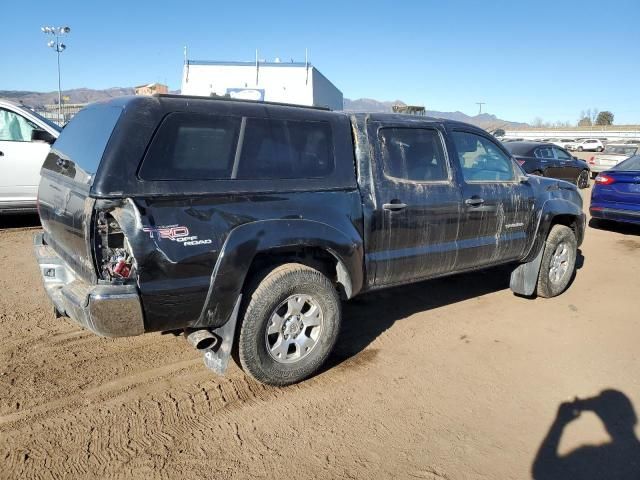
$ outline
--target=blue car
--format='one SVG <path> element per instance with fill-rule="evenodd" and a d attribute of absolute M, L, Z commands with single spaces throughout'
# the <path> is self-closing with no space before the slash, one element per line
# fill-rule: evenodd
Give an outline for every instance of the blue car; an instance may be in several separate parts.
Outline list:
<path fill-rule="evenodd" d="M 592 218 L 640 224 L 640 155 L 635 155 L 618 164 L 613 168 L 599 174 L 596 178 L 591 197 L 590 212 Z"/>

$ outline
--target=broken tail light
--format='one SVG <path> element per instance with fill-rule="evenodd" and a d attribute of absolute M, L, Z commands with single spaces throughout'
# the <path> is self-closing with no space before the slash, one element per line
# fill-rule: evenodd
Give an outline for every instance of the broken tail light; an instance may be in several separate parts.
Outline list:
<path fill-rule="evenodd" d="M 123 282 L 135 276 L 135 264 L 128 241 L 118 223 L 112 215 L 107 212 L 99 211 L 96 217 L 95 254 L 99 277 L 104 280 L 117 283 Z"/>

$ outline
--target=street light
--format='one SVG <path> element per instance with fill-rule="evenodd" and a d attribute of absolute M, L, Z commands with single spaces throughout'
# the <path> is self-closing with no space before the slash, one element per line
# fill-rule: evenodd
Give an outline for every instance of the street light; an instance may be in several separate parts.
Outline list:
<path fill-rule="evenodd" d="M 57 52 L 58 89 L 58 122 L 61 126 L 63 122 L 62 113 L 61 77 L 60 64 L 60 53 L 66 49 L 66 45 L 60 41 L 60 38 L 70 33 L 71 30 L 69 26 L 58 27 L 45 26 L 41 28 L 42 33 L 54 36 L 56 40 L 50 40 L 47 44 L 48 46 Z"/>

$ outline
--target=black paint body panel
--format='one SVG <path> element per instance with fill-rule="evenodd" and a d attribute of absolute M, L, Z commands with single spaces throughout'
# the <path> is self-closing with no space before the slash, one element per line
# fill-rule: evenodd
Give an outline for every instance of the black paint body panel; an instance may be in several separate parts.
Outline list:
<path fill-rule="evenodd" d="M 58 158 L 51 158 L 49 169 L 45 168 L 41 184 L 40 210 L 48 243 L 88 281 L 97 282 L 92 256 L 93 212 L 97 209 L 112 208 L 136 259 L 137 285 L 145 315 L 145 332 L 190 327 L 217 327 L 227 322 L 256 255 L 267 253 L 309 248 L 323 251 L 333 257 L 347 277 L 347 298 L 371 289 L 386 287 L 514 261 L 528 261 L 538 254 L 555 215 L 581 216 L 581 199 L 575 187 L 567 183 L 534 177 L 507 182 L 466 185 L 462 179 L 457 154 L 449 137 L 452 130 L 466 130 L 496 141 L 484 131 L 462 123 L 429 118 L 387 114 L 355 115 L 306 108 L 203 98 L 164 96 L 117 99 L 88 108 L 118 107 L 122 110 L 96 172 L 83 172 L 81 158 L 64 158 L 63 172 Z M 136 173 L 163 118 L 172 112 L 190 112 L 250 117 L 325 121 L 331 123 L 335 169 L 327 178 L 269 180 L 143 181 Z M 433 129 L 439 133 L 445 149 L 450 173 L 448 181 L 419 184 L 390 180 L 382 171 L 377 131 L 384 126 Z M 463 202 L 469 195 L 484 195 L 488 203 L 481 209 L 473 209 Z M 388 211 L 383 204 L 400 199 L 408 205 L 402 212 Z M 175 228 L 188 232 L 187 239 L 166 234 Z M 578 235 L 581 243 L 584 224 L 581 220 Z"/>

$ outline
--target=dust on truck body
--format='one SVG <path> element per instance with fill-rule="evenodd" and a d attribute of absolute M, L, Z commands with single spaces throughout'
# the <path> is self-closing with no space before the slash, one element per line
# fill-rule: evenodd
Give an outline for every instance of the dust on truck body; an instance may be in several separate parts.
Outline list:
<path fill-rule="evenodd" d="M 262 382 L 281 385 L 297 382 L 313 374 L 328 357 L 339 333 L 342 301 L 371 290 L 507 263 L 517 264 L 511 278 L 512 290 L 521 295 L 555 296 L 565 290 L 574 271 L 577 246 L 582 242 L 585 218 L 577 188 L 566 182 L 526 176 L 503 147 L 484 131 L 462 123 L 424 117 L 387 114 L 347 114 L 320 109 L 246 101 L 163 95 L 119 99 L 86 107 L 66 127 L 44 163 L 39 193 L 39 210 L 44 232 L 35 237 L 35 249 L 45 286 L 58 315 L 67 316 L 101 336 L 130 336 L 147 332 L 183 329 L 190 342 L 203 351 L 206 366 L 223 373 L 234 345 L 243 369 Z"/>

